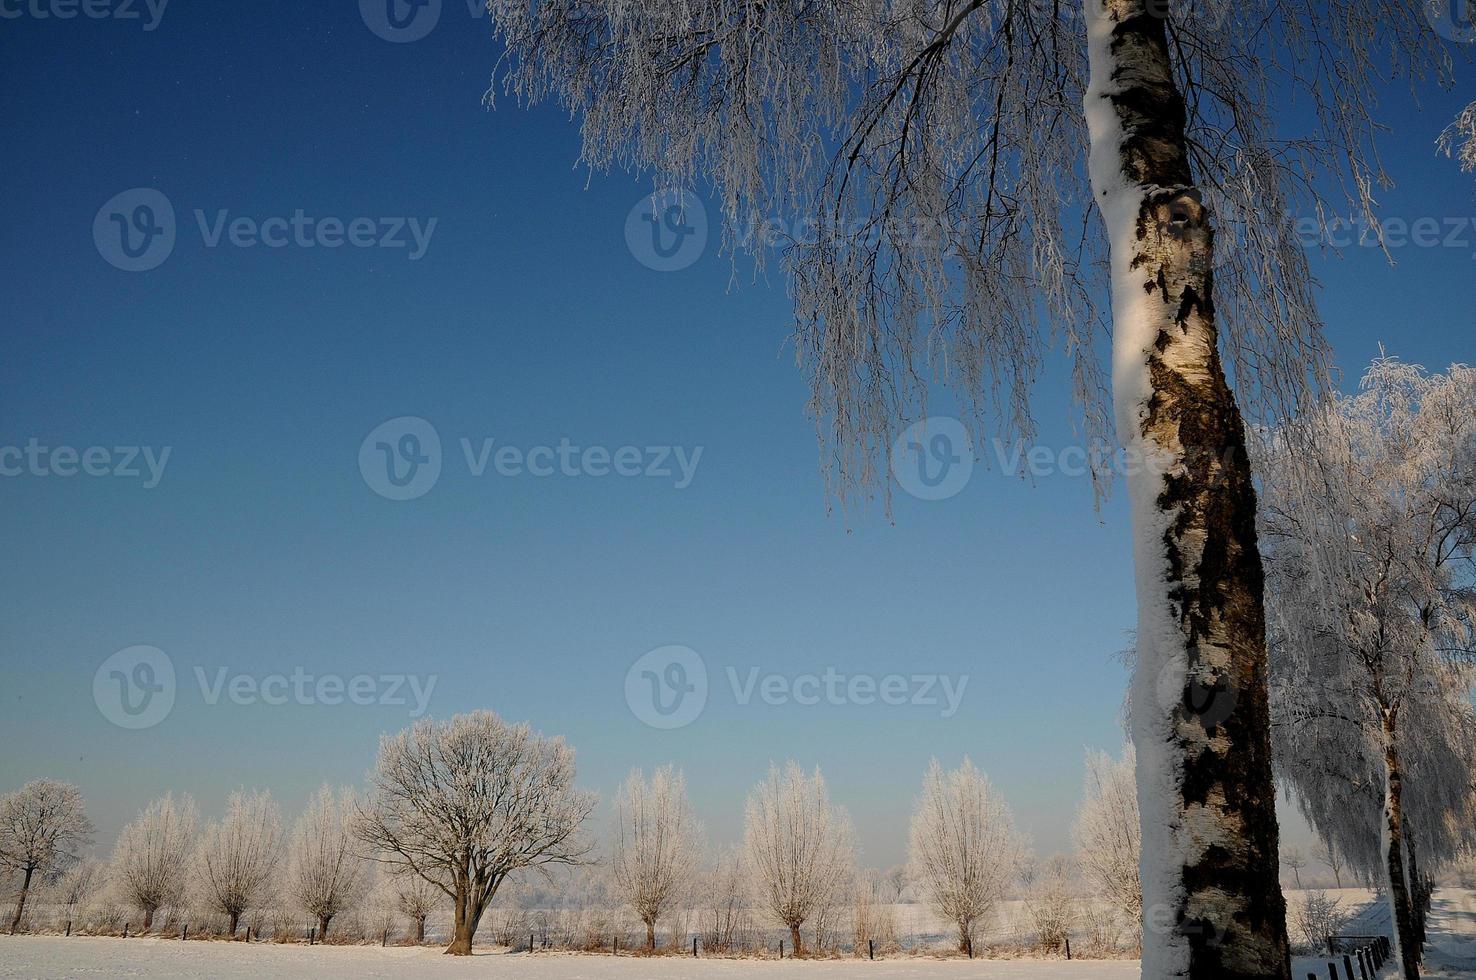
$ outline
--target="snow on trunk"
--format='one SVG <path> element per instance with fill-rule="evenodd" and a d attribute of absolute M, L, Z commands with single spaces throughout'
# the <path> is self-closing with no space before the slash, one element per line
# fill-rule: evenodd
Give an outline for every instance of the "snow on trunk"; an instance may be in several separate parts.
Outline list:
<path fill-rule="evenodd" d="M 1085 0 L 1091 76 L 1086 101 L 1092 187 L 1110 238 L 1114 326 L 1113 381 L 1118 434 L 1133 463 L 1128 476 L 1139 605 L 1138 648 L 1132 698 L 1142 830 L 1143 974 L 1144 980 L 1290 977 L 1284 903 L 1277 878 L 1278 837 L 1271 772 L 1261 567 L 1255 539 L 1255 505 L 1240 415 L 1219 360 L 1211 290 L 1213 234 L 1208 210 L 1193 183 L 1185 141 L 1186 111 L 1173 76 L 1164 23 L 1139 0 Z"/>

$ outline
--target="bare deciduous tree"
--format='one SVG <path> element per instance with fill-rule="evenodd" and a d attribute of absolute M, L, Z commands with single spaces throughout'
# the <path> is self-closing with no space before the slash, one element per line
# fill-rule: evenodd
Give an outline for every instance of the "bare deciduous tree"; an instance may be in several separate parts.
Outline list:
<path fill-rule="evenodd" d="M 946 773 L 935 758 L 925 776 L 921 795 L 914 806 L 909 838 L 909 877 L 918 887 L 924 900 L 941 916 L 956 926 L 960 951 L 972 952 L 980 922 L 995 909 L 1018 874 L 1024 849 L 1009 808 L 982 773 L 967 758 L 958 769 Z"/>
<path fill-rule="evenodd" d="M 1334 876 L 1336 888 L 1340 889 L 1343 887 L 1341 877 L 1345 862 L 1337 846 L 1330 841 L 1325 840 L 1319 845 L 1318 858 L 1329 867 Z"/>
<path fill-rule="evenodd" d="M 1307 866 L 1308 860 L 1304 851 L 1296 847 L 1285 847 L 1281 853 L 1281 864 L 1293 872 L 1296 888 L 1301 891 L 1300 871 Z"/>
<path fill-rule="evenodd" d="M 788 929 L 795 956 L 803 954 L 801 928 L 821 907 L 830 904 L 851 875 L 854 865 L 854 842 L 851 821 L 844 809 L 831 803 L 826 785 L 818 769 L 809 775 L 792 760 L 782 769 L 772 764 L 767 777 L 754 788 L 747 799 L 744 840 L 746 865 L 757 903 Z"/>
<path fill-rule="evenodd" d="M 1067 855 L 1054 855 L 1042 862 L 1032 859 L 1026 862 L 1021 878 L 1024 889 L 1024 908 L 1041 947 L 1048 950 L 1059 951 L 1065 946 L 1080 914 L 1080 906 L 1075 866 Z"/>
<path fill-rule="evenodd" d="M 195 843 L 198 816 L 194 801 L 187 795 L 176 801 L 171 793 L 150 803 L 119 835 L 110 862 L 110 875 L 121 900 L 134 908 L 142 915 L 144 932 L 152 928 L 155 915 L 161 907 L 178 904 L 183 898 L 192 849 Z"/>
<path fill-rule="evenodd" d="M 84 858 L 70 865 L 57 880 L 54 891 L 56 903 L 65 908 L 66 921 L 71 923 L 76 917 L 79 909 L 85 909 L 109 884 L 108 865 L 95 859 Z"/>
<path fill-rule="evenodd" d="M 639 770 L 632 771 L 616 796 L 611 861 L 613 881 L 618 893 L 634 910 L 646 927 L 648 950 L 655 950 L 657 920 L 671 913 L 688 895 L 698 863 L 700 828 L 693 815 L 686 794 L 684 775 L 671 766 L 657 768 L 648 784 Z"/>
<path fill-rule="evenodd" d="M 333 919 L 361 899 L 366 891 L 367 880 L 364 863 L 356 849 L 357 842 L 350 825 L 357 812 L 357 804 L 351 790 L 344 788 L 336 796 L 331 787 L 324 785 L 311 800 L 294 827 L 286 878 L 288 893 L 297 906 L 317 920 L 318 935 L 326 939 Z"/>
<path fill-rule="evenodd" d="M 412 937 L 416 943 L 424 943 L 426 922 L 430 915 L 445 904 L 445 894 L 441 889 L 419 875 L 412 873 L 401 873 L 389 876 L 388 888 L 396 910 L 410 921 Z"/>
<path fill-rule="evenodd" d="M 361 840 L 396 871 L 414 873 L 444 891 L 453 904 L 455 930 L 446 953 L 469 956 L 481 917 L 507 877 L 520 869 L 579 864 L 591 849 L 579 832 L 595 805 L 594 796 L 575 787 L 574 751 L 560 739 L 533 734 L 527 725 L 510 726 L 490 711 L 477 711 L 440 723 L 425 718 L 406 731 L 382 737 L 371 799 L 361 810 L 354 829 Z"/>
<path fill-rule="evenodd" d="M 1136 764 L 1134 751 L 1130 745 L 1125 747 L 1122 758 L 1116 762 L 1104 752 L 1091 752 L 1087 755 L 1083 802 L 1078 810 L 1073 830 L 1078 862 L 1083 875 L 1094 891 L 1113 908 L 1136 922 L 1141 914 L 1142 894 L 1139 875 L 1141 834 L 1135 776 Z"/>
<path fill-rule="evenodd" d="M 747 904 L 749 890 L 747 886 L 742 851 L 735 847 L 720 854 L 713 868 L 705 875 L 699 892 L 705 899 L 702 915 L 705 926 L 705 945 L 715 950 L 734 950 L 746 940 L 750 926 Z"/>
<path fill-rule="evenodd" d="M 228 798 L 224 818 L 208 825 L 200 835 L 191 864 L 191 889 L 196 900 L 206 910 L 226 917 L 228 934 L 234 938 L 243 916 L 261 907 L 275 896 L 276 879 L 283 847 L 283 833 L 279 808 L 269 792 L 237 790 Z"/>
<path fill-rule="evenodd" d="M 1396 951 L 1407 980 L 1417 980 L 1420 956 L 1419 915 L 1410 887 L 1422 888 L 1418 865 L 1451 857 L 1469 842 L 1476 760 L 1476 715 L 1470 699 L 1471 667 L 1476 655 L 1476 370 L 1458 364 L 1441 376 L 1382 356 L 1370 368 L 1357 395 L 1332 398 L 1291 425 L 1268 433 L 1257 444 L 1263 480 L 1261 524 L 1268 572 L 1278 763 L 1314 826 L 1363 871 L 1381 870 L 1396 928 Z"/>
<path fill-rule="evenodd" d="M 92 841 L 93 826 L 86 815 L 82 795 L 76 786 L 48 779 L 38 779 L 27 783 L 18 790 L 0 797 L 0 870 L 11 871 L 20 879 L 10 930 L 12 934 L 20 927 L 29 893 L 38 876 L 53 874 L 81 857 L 82 850 Z"/>

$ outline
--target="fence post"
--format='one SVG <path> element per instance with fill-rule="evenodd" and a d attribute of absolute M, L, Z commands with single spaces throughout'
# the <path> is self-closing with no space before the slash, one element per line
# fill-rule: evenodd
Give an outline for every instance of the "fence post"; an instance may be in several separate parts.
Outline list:
<path fill-rule="evenodd" d="M 875 959 L 874 950 L 874 939 L 868 939 L 868 945 L 869 959 L 873 960 Z"/>
<path fill-rule="evenodd" d="M 310 927 L 309 942 L 311 946 L 315 944 L 315 927 Z"/>
<path fill-rule="evenodd" d="M 694 958 L 698 958 L 698 938 L 694 935 L 692 942 L 692 946 L 693 954 Z"/>
<path fill-rule="evenodd" d="M 123 931 L 123 938 L 128 938 L 130 923 L 125 922 L 125 925 Z"/>
<path fill-rule="evenodd" d="M 529 950 L 530 956 L 534 951 L 534 933 L 530 931 L 529 942 Z"/>
<path fill-rule="evenodd" d="M 1354 980 L 1355 975 L 1353 969 L 1350 955 L 1345 954 L 1343 957 L 1343 963 L 1346 974 L 1347 980 Z"/>
<path fill-rule="evenodd" d="M 71 920 L 69 919 L 66 923 L 66 936 L 70 937 L 71 927 Z"/>
<path fill-rule="evenodd" d="M 1366 954 L 1366 947 L 1360 947 L 1357 953 L 1360 972 L 1362 980 L 1369 980 L 1369 967 Z"/>
<path fill-rule="evenodd" d="M 1328 962 L 1328 969 L 1330 980 L 1338 980 L 1338 974 L 1335 962 Z"/>
<path fill-rule="evenodd" d="M 779 958 L 782 960 L 784 956 L 784 941 L 782 938 L 779 943 Z"/>
<path fill-rule="evenodd" d="M 1069 936 L 1065 937 L 1065 950 L 1066 958 L 1069 962 L 1072 958 Z"/>
<path fill-rule="evenodd" d="M 184 923 L 182 926 L 181 941 L 187 940 L 188 932 L 188 924 Z"/>
<path fill-rule="evenodd" d="M 387 929 L 383 932 L 382 939 L 382 947 L 387 946 Z"/>

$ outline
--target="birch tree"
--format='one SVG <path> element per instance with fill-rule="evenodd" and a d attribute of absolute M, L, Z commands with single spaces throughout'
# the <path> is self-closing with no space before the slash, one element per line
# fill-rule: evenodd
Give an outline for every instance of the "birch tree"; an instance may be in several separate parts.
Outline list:
<path fill-rule="evenodd" d="M 615 820 L 612 845 L 611 870 L 615 889 L 645 925 L 647 950 L 656 949 L 656 921 L 672 913 L 688 897 L 698 865 L 700 828 L 691 810 L 682 773 L 669 766 L 657 768 L 648 784 L 639 770 L 632 771 L 614 800 Z"/>
<path fill-rule="evenodd" d="M 310 801 L 305 811 L 294 826 L 286 877 L 288 893 L 297 906 L 316 920 L 318 935 L 326 940 L 333 918 L 356 904 L 365 894 L 368 883 L 364 864 L 356 849 L 358 842 L 352 831 L 351 822 L 358 812 L 353 792 L 345 787 L 336 795 L 331 787 L 324 785 Z"/>
<path fill-rule="evenodd" d="M 109 873 L 120 899 L 138 911 L 143 919 L 143 931 L 148 932 L 153 926 L 155 915 L 162 907 L 179 904 L 183 900 L 191 855 L 197 829 L 198 814 L 193 800 L 188 795 L 176 800 L 171 793 L 150 803 L 120 833 L 111 857 Z"/>
<path fill-rule="evenodd" d="M 1090 752 L 1087 757 L 1083 802 L 1077 812 L 1073 832 L 1078 864 L 1083 876 L 1096 894 L 1135 923 L 1141 915 L 1142 894 L 1139 876 L 1141 834 L 1135 776 L 1136 761 L 1132 747 L 1127 745 L 1120 760 L 1115 761 L 1104 752 Z"/>
<path fill-rule="evenodd" d="M 772 764 L 768 774 L 751 792 L 746 804 L 744 843 L 747 869 L 757 904 L 788 929 L 795 957 L 804 954 L 801 927 L 822 908 L 833 903 L 851 877 L 854 866 L 854 834 L 847 811 L 831 803 L 825 782 L 818 769 L 809 775 L 793 760 L 782 769 Z"/>
<path fill-rule="evenodd" d="M 91 843 L 93 827 L 86 814 L 82 795 L 76 786 L 48 779 L 37 779 L 25 784 L 18 790 L 0 797 L 0 870 L 14 873 L 19 880 L 16 902 L 9 929 L 13 935 L 20 926 L 31 889 L 41 879 L 80 859 L 83 851 Z"/>
<path fill-rule="evenodd" d="M 1439 376 L 1383 356 L 1371 366 L 1357 395 L 1336 398 L 1264 440 L 1262 525 L 1270 584 L 1279 763 L 1315 826 L 1351 859 L 1381 868 L 1396 929 L 1396 952 L 1407 980 L 1419 977 L 1419 917 L 1412 890 L 1421 888 L 1420 863 L 1452 857 L 1470 836 L 1476 737 L 1470 686 L 1476 647 L 1476 370 L 1458 365 Z M 1378 859 L 1370 863 L 1368 852 L 1377 841 Z"/>
<path fill-rule="evenodd" d="M 534 734 L 527 725 L 509 725 L 490 711 L 477 711 L 440 722 L 424 718 L 408 730 L 382 737 L 369 802 L 360 808 L 354 829 L 358 837 L 397 873 L 414 873 L 444 892 L 453 905 L 454 926 L 447 954 L 469 955 L 482 915 L 509 875 L 519 871 L 580 864 L 591 849 L 580 830 L 596 804 L 594 796 L 575 787 L 574 751 L 561 739 Z"/>
<path fill-rule="evenodd" d="M 196 901 L 206 910 L 226 917 L 228 934 L 234 939 L 243 915 L 262 908 L 268 900 L 276 897 L 276 880 L 283 848 L 283 833 L 279 808 L 269 792 L 237 790 L 228 798 L 224 818 L 208 825 L 199 837 L 192 863 L 191 885 Z"/>
<path fill-rule="evenodd" d="M 1024 849 L 1011 812 L 984 775 L 967 758 L 958 769 L 946 773 L 935 758 L 925 776 L 921 795 L 915 803 L 909 834 L 909 876 L 933 911 L 956 927 L 959 950 L 972 954 L 977 930 L 982 920 L 995 910 L 1019 872 Z"/>
<path fill-rule="evenodd" d="M 1393 72 L 1448 81 L 1450 57 L 1425 21 L 1424 0 L 1164 4 L 1141 0 L 1084 0 L 1083 7 L 1018 0 L 825 0 L 803 3 L 488 0 L 495 38 L 503 47 L 489 101 L 504 91 L 526 105 L 551 101 L 579 117 L 583 161 L 596 170 L 619 166 L 651 174 L 655 188 L 711 187 L 721 212 L 724 248 L 751 253 L 759 272 L 771 251 L 781 257 L 795 305 L 795 343 L 833 488 L 844 499 L 887 472 L 897 431 L 925 414 L 925 390 L 937 378 L 955 387 L 978 435 L 991 426 L 1007 440 L 1034 436 L 1030 392 L 1048 348 L 1066 350 L 1086 438 L 1115 434 L 1127 451 L 1139 610 L 1133 734 L 1138 750 L 1145 906 L 1155 911 L 1144 957 L 1144 976 L 1230 979 L 1290 976 L 1269 748 L 1262 580 L 1241 412 L 1230 379 L 1257 415 L 1285 414 L 1323 384 L 1325 352 L 1296 215 L 1319 227 L 1337 205 L 1375 225 L 1373 195 L 1388 180 L 1372 144 L 1377 84 Z M 1283 134 L 1279 106 L 1304 95 L 1307 125 Z M 1111 410 L 1096 338 L 1111 325 Z M 1315 179 L 1330 162 L 1340 169 L 1326 185 Z"/>

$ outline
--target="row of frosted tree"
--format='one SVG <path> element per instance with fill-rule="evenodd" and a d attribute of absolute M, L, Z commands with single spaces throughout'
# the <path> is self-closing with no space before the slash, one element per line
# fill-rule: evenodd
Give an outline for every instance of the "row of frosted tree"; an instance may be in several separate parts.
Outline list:
<path fill-rule="evenodd" d="M 908 866 L 887 872 L 858 870 L 853 825 L 817 770 L 774 765 L 747 797 L 742 841 L 711 855 L 679 769 L 632 772 L 614 795 L 604 849 L 590 825 L 597 799 L 576 787 L 572 750 L 563 742 L 505 722 L 488 711 L 429 721 L 383 740 L 371 788 L 363 793 L 323 786 L 289 829 L 269 792 L 233 793 L 220 820 L 203 824 L 189 796 L 156 798 L 122 830 L 107 861 L 82 857 L 93 833 L 76 787 L 39 779 L 0 799 L 0 852 L 20 877 L 11 928 L 20 926 L 33 890 L 54 913 L 54 927 L 176 935 L 192 923 L 195 936 L 298 938 L 385 939 L 390 934 L 424 942 L 428 917 L 449 914 L 448 953 L 467 953 L 485 923 L 493 940 L 513 947 L 530 938 L 584 949 L 615 945 L 634 922 L 648 952 L 698 936 L 709 952 L 738 952 L 766 945 L 776 930 L 790 953 L 896 950 L 900 936 L 895 907 L 907 890 L 970 956 L 982 933 L 997 926 L 1005 900 L 1018 897 L 1026 924 L 1043 945 L 1060 948 L 1087 899 L 1075 867 L 1127 924 L 1136 909 L 1137 826 L 1129 761 L 1089 758 L 1087 796 L 1077 820 L 1081 859 L 1036 861 L 1007 804 L 971 761 L 947 772 L 935 761 L 927 772 L 911 819 Z"/>
<path fill-rule="evenodd" d="M 1260 502 L 1256 518 L 1265 574 L 1270 733 L 1264 752 L 1332 854 L 1384 894 L 1395 928 L 1396 956 L 1406 978 L 1417 978 L 1434 875 L 1471 851 L 1476 823 L 1476 714 L 1471 706 L 1476 645 L 1476 370 L 1456 364 L 1442 375 L 1380 357 L 1354 394 L 1328 397 L 1287 423 L 1248 434 Z M 285 895 L 323 931 L 355 901 L 369 859 L 387 882 L 413 883 L 451 909 L 450 952 L 466 953 L 500 890 L 534 872 L 585 864 L 595 848 L 585 829 L 596 799 L 575 787 L 573 751 L 566 745 L 480 711 L 439 724 L 428 721 L 383 739 L 371 787 L 361 798 L 322 792 L 285 842 L 276 808 L 265 795 L 238 795 L 223 819 L 196 833 L 193 808 L 183 801 L 159 800 L 121 837 L 107 877 L 148 920 L 152 894 L 207 910 L 233 934 L 243 915 Z M 771 772 L 749 796 L 743 845 L 732 863 L 732 908 L 782 925 L 794 951 L 841 901 L 854 876 L 850 821 L 829 799 L 819 775 L 791 766 Z M 1000 801 L 968 765 L 951 773 L 931 769 L 916 807 L 910 843 L 910 884 L 971 950 L 977 925 L 1019 881 L 1023 848 Z M 677 773 L 660 769 L 649 782 L 637 774 L 619 791 L 607 864 L 611 889 L 642 922 L 653 945 L 658 920 L 687 905 L 698 835 Z M 1173 907 L 1145 907 L 1142 867 L 1151 864 L 1140 806 L 1161 791 L 1162 759 L 1089 766 L 1088 801 L 1101 806 L 1078 822 L 1080 872 L 1102 899 L 1142 920 L 1145 951 L 1156 929 L 1182 929 Z M 42 781 L 0 802 L 0 865 L 18 878 L 17 924 L 34 877 L 53 875 L 89 829 L 74 788 Z M 1182 730 L 1208 758 L 1224 719 L 1261 707 L 1245 702 L 1258 685 L 1225 682 L 1218 667 L 1200 676 L 1166 675 L 1134 685 L 1132 709 L 1166 698 L 1199 720 Z"/>

